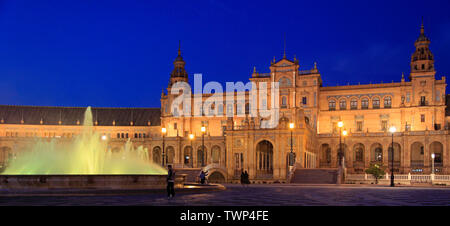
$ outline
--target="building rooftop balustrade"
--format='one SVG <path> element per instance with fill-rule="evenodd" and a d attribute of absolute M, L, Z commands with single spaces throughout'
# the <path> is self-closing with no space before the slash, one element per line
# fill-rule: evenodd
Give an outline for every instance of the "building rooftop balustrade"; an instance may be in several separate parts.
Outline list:
<path fill-rule="evenodd" d="M 394 133 L 394 136 L 413 135 L 445 135 L 449 134 L 449 130 L 428 130 L 426 131 L 410 131 L 398 132 Z M 384 136 L 391 136 L 391 132 L 357 132 L 355 133 L 349 133 L 348 137 L 366 137 L 371 136 L 369 137 Z M 319 138 L 332 137 L 339 137 L 339 133 L 321 133 L 317 135 Z"/>

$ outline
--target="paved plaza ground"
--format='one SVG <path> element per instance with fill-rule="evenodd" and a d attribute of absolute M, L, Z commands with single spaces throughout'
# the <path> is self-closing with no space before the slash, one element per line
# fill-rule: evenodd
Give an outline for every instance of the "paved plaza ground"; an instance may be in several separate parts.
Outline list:
<path fill-rule="evenodd" d="M 400 206 L 433 205 L 443 205 L 450 206 L 450 187 L 399 187 L 348 185 L 285 185 L 281 184 L 263 185 L 251 185 L 245 189 L 241 185 L 227 184 L 225 190 L 216 191 L 190 192 L 178 193 L 173 200 L 167 200 L 164 193 L 145 192 L 120 194 L 55 194 L 51 195 L 13 194 L 0 194 L 0 205 L 49 205 L 53 206 L 62 205 L 114 205 L 153 205 L 164 206 L 168 205 L 189 206 L 207 205 L 240 206 L 254 205 L 259 206 L 289 206 L 293 205 L 322 206 L 328 205 L 337 206 L 357 205 L 374 206 L 379 205 Z"/>

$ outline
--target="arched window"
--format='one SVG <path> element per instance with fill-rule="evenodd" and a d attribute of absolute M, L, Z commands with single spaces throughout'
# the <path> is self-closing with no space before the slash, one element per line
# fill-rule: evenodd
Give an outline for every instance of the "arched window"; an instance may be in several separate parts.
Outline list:
<path fill-rule="evenodd" d="M 282 99 L 281 107 L 284 108 L 288 107 L 287 106 L 287 97 L 285 96 L 283 96 Z"/>
<path fill-rule="evenodd" d="M 372 101 L 373 108 L 375 109 L 380 108 L 380 98 L 378 97 L 374 97 Z"/>
<path fill-rule="evenodd" d="M 358 99 L 354 98 L 352 100 L 351 98 L 350 106 L 352 110 L 357 109 L 357 103 L 358 105 L 357 100 Z"/>
<path fill-rule="evenodd" d="M 365 98 L 361 99 L 361 108 L 364 109 L 368 109 L 369 103 L 369 102 L 368 98 Z"/>
<path fill-rule="evenodd" d="M 158 146 L 157 146 L 153 148 L 152 154 L 152 158 L 154 163 L 162 165 L 160 164 L 162 164 L 161 157 L 161 148 Z"/>
<path fill-rule="evenodd" d="M 329 110 L 332 111 L 330 110 L 335 110 L 336 108 L 336 101 L 332 99 L 332 100 L 329 101 Z"/>
<path fill-rule="evenodd" d="M 211 154 L 212 162 L 215 163 L 220 163 L 220 157 L 221 159 L 220 151 L 220 147 L 218 146 L 213 146 L 211 150 Z"/>
<path fill-rule="evenodd" d="M 391 108 L 391 104 L 392 102 L 391 97 L 387 96 L 389 97 L 385 97 L 384 100 L 384 108 Z"/>
<path fill-rule="evenodd" d="M 345 99 L 341 99 L 339 104 L 340 106 L 340 110 L 346 110 L 346 100 Z"/>
<path fill-rule="evenodd" d="M 280 78 L 279 81 L 279 87 L 290 87 L 291 85 L 291 80 L 288 78 Z"/>

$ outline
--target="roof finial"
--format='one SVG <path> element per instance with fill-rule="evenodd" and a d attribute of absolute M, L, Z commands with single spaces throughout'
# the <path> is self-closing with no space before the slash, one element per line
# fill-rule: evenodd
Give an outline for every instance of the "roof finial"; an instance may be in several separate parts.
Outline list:
<path fill-rule="evenodd" d="M 404 74 L 402 71 L 402 76 L 401 81 L 404 82 L 405 81 Z"/>
<path fill-rule="evenodd" d="M 179 40 L 179 45 L 178 52 L 178 56 L 181 56 L 181 40 Z"/>
<path fill-rule="evenodd" d="M 314 62 L 314 69 L 317 69 L 317 62 Z"/>
<path fill-rule="evenodd" d="M 422 17 L 421 30 L 420 29 L 421 34 L 424 34 L 424 28 L 423 15 Z"/>
<path fill-rule="evenodd" d="M 286 57 L 286 33 L 284 36 L 284 50 L 283 59 L 287 58 Z"/>
<path fill-rule="evenodd" d="M 256 73 L 256 67 L 254 66 L 253 74 L 254 73 Z"/>

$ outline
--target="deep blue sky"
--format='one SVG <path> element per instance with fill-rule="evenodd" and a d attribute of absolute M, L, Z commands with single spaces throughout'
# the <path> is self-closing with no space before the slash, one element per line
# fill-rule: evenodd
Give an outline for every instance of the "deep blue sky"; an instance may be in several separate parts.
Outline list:
<path fill-rule="evenodd" d="M 268 72 L 270 63 L 274 56 L 281 59 L 283 52 L 283 40 L 286 35 L 287 56 L 292 59 L 296 54 L 302 69 L 310 69 L 317 60 L 325 87 L 337 84 L 400 81 L 402 71 L 409 74 L 409 62 L 423 16 L 426 33 L 431 40 L 431 49 L 436 58 L 437 78 L 450 73 L 450 0 L 438 1 L 311 1 L 220 1 L 216 0 L 194 1 L 88 1 L 0 0 L 0 104 L 27 105 L 130 107 L 159 107 L 160 90 L 167 86 L 174 59 L 177 55 L 178 41 L 181 40 L 183 57 L 187 63 L 187 70 L 192 79 L 194 73 L 202 73 L 207 81 L 247 81 L 255 65 L 259 72 Z"/>

